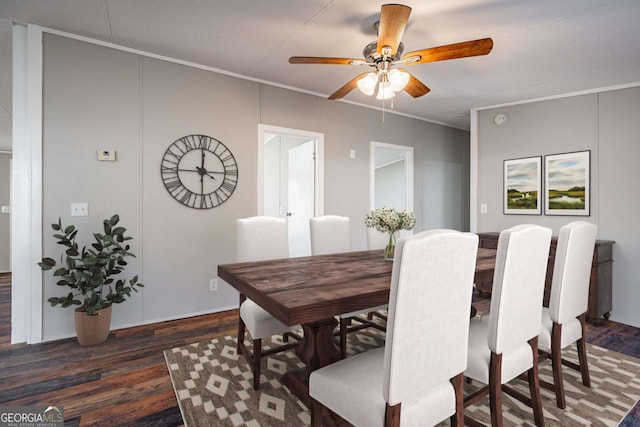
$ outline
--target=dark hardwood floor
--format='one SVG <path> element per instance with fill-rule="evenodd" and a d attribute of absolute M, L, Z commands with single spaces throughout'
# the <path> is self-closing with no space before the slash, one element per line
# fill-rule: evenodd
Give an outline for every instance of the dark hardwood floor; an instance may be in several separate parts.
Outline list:
<path fill-rule="evenodd" d="M 215 314 L 112 331 L 106 343 L 91 347 L 80 347 L 75 338 L 32 345 L 10 343 L 10 326 L 11 274 L 0 274 L 0 405 L 60 405 L 64 407 L 65 425 L 172 426 L 182 425 L 182 419 L 163 357 L 163 349 L 236 333 L 237 311 L 233 310 Z M 599 326 L 588 325 L 588 342 L 640 357 L 640 329 L 604 320 Z"/>

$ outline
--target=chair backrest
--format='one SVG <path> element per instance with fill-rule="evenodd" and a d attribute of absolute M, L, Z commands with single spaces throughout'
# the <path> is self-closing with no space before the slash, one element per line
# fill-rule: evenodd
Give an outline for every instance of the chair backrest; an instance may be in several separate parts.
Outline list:
<path fill-rule="evenodd" d="M 509 349 L 526 342 L 539 335 L 540 329 L 545 279 L 552 231 L 548 228 L 535 225 L 524 224 L 500 232 L 498 243 L 490 309 L 488 343 L 490 349 L 496 354 L 500 354 Z"/>
<path fill-rule="evenodd" d="M 583 221 L 576 221 L 562 227 L 558 236 L 549 306 L 549 313 L 552 320 L 557 323 L 561 324 L 586 312 L 588 305 L 588 295 L 592 261 L 597 233 L 597 226 L 591 223 Z"/>
<path fill-rule="evenodd" d="M 367 228 L 367 246 L 368 250 L 376 250 L 385 248 L 389 241 L 389 233 L 384 233 L 379 231 L 374 228 Z"/>
<path fill-rule="evenodd" d="M 391 406 L 413 397 L 437 384 L 441 384 L 466 370 L 470 306 L 478 243 L 478 235 L 450 230 L 431 230 L 398 240 L 395 250 L 392 272 L 384 361 L 383 396 Z"/>
<path fill-rule="evenodd" d="M 286 220 L 280 218 L 261 216 L 239 219 L 236 222 L 236 258 L 238 262 L 253 261 L 260 261 L 270 259 L 277 259 L 289 257 L 288 241 L 288 232 Z"/>
<path fill-rule="evenodd" d="M 310 218 L 310 227 L 311 249 L 312 255 L 322 255 L 326 254 L 350 252 L 352 250 L 349 218 L 335 215 L 326 215 L 324 216 Z"/>

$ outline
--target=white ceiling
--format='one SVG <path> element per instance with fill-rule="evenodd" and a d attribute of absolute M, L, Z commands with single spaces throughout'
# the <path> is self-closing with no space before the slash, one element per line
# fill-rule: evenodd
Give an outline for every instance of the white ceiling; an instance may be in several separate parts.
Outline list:
<path fill-rule="evenodd" d="M 469 109 L 640 82 L 640 0 L 403 0 L 413 10 L 403 39 L 406 52 L 447 44 L 487 37 L 494 40 L 493 52 L 485 56 L 414 65 L 409 69 L 432 90 L 426 95 L 415 100 L 405 93 L 398 94 L 394 102 L 395 111 L 465 129 L 469 129 Z M 364 70 L 360 67 L 332 65 L 290 65 L 289 56 L 324 56 L 361 58 L 363 47 L 377 38 L 372 24 L 377 20 L 382 2 L 366 0 L 80 0 L 0 0 L 0 19 L 39 25 L 196 63 L 309 92 L 327 96 Z M 355 90 L 344 98 L 348 101 L 380 107 L 382 103 Z M 0 62 L 7 62 L 7 43 L 1 40 L 10 35 L 8 22 L 0 23 Z M 10 112 L 10 88 L 1 87 L 0 92 L 0 116 Z M 11 81 L 2 76 L 0 84 L 5 85 Z M 10 70 L 9 66 L 0 64 L 0 71 Z"/>

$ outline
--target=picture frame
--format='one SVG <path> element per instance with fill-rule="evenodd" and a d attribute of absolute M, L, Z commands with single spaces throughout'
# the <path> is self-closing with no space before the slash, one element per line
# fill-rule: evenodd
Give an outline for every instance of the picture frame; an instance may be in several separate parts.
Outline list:
<path fill-rule="evenodd" d="M 541 183 L 542 183 L 542 156 L 504 160 L 503 177 L 503 214 L 536 215 L 541 215 L 542 211 L 541 197 L 542 193 Z"/>
<path fill-rule="evenodd" d="M 590 152 L 591 150 L 545 155 L 545 215 L 590 216 Z"/>

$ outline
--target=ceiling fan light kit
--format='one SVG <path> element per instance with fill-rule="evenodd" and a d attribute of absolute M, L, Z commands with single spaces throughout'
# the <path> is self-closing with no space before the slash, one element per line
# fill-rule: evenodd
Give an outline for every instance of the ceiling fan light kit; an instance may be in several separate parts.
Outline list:
<path fill-rule="evenodd" d="M 402 65 L 410 66 L 430 62 L 484 55 L 488 54 L 492 50 L 493 42 L 491 38 L 487 38 L 413 51 L 403 55 L 404 51 L 404 46 L 401 40 L 408 22 L 411 8 L 400 4 L 386 4 L 381 7 L 380 17 L 376 25 L 378 32 L 378 39 L 364 47 L 363 54 L 365 60 L 349 58 L 317 57 L 304 57 L 294 56 L 289 59 L 290 64 L 300 64 L 367 65 L 375 70 L 360 74 L 329 96 L 329 99 L 339 99 L 345 96 L 357 87 L 362 93 L 369 96 L 376 95 L 376 99 L 383 100 L 393 98 L 396 93 L 403 90 L 415 98 L 425 95 L 431 90 L 412 74 L 405 70 L 395 66 Z"/>

